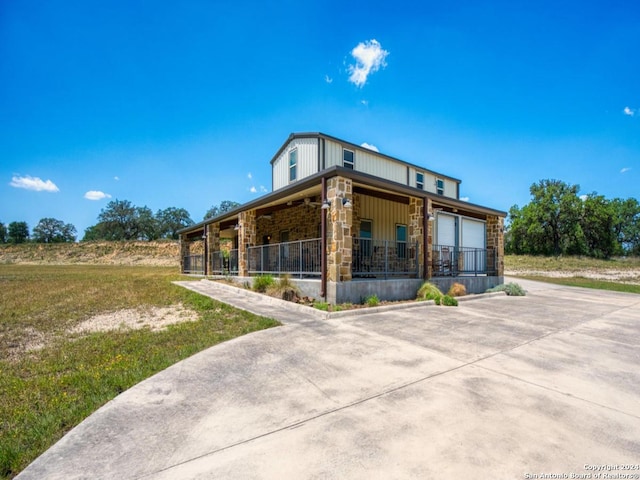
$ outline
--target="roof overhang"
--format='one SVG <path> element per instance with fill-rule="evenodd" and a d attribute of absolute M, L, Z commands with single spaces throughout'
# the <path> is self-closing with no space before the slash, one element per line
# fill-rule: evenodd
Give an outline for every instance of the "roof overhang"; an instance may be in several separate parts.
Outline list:
<path fill-rule="evenodd" d="M 484 215 L 507 216 L 506 212 L 435 194 L 419 189 L 339 166 L 334 166 L 244 204 L 234 209 L 217 216 L 209 218 L 178 231 L 179 234 L 188 234 L 201 230 L 211 223 L 227 224 L 227 227 L 236 223 L 230 223 L 237 219 L 240 213 L 249 210 L 257 210 L 257 214 L 265 214 L 282 208 L 287 202 L 299 200 L 319 193 L 321 186 L 321 180 L 339 176 L 351 179 L 356 186 L 393 195 L 429 199 L 434 203 L 452 210 L 458 209 Z"/>

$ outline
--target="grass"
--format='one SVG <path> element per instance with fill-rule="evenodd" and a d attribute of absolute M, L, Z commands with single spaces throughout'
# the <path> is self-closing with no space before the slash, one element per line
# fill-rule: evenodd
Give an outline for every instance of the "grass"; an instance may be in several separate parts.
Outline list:
<path fill-rule="evenodd" d="M 608 269 L 623 270 L 636 270 L 640 269 L 640 257 L 622 257 L 605 260 L 586 257 L 567 256 L 553 257 L 522 255 L 505 255 L 505 270 L 531 270 L 548 271 L 552 272 L 557 271 L 566 271 L 568 272 L 586 270 L 604 270 Z"/>
<path fill-rule="evenodd" d="M 593 279 L 581 277 L 574 277 L 562 278 L 548 277 L 533 275 L 528 275 L 524 276 L 517 276 L 520 278 L 539 281 L 561 285 L 587 288 L 613 291 L 640 294 L 640 285 L 634 284 L 619 283 L 610 281 Z"/>
<path fill-rule="evenodd" d="M 125 390 L 163 369 L 210 346 L 247 333 L 277 325 L 275 321 L 244 312 L 174 285 L 170 282 L 180 278 L 175 268 L 155 267 L 16 265 L 0 265 L 0 422 L 0 478 L 12 478 L 67 432 L 102 405 Z M 153 331 L 148 328 L 137 330 L 122 330 L 86 335 L 68 334 L 70 328 L 95 314 L 149 306 L 166 306 L 181 303 L 197 312 L 200 320 L 172 325 L 165 330 Z M 25 352 L 18 348 L 34 331 L 48 340 L 43 349 Z"/>

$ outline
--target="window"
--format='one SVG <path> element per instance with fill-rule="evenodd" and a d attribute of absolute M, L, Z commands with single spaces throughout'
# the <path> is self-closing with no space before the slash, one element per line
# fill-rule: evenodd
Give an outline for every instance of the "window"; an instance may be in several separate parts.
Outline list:
<path fill-rule="evenodd" d="M 362 257 L 370 257 L 372 249 L 372 221 L 370 220 L 362 219 L 360 225 L 360 234 L 359 232 L 360 240 L 361 250 L 360 250 Z"/>
<path fill-rule="evenodd" d="M 344 149 L 343 152 L 343 165 L 345 168 L 354 169 L 354 152 L 349 150 Z"/>
<path fill-rule="evenodd" d="M 289 156 L 289 181 L 291 182 L 296 180 L 297 176 L 297 149 L 295 149 L 290 151 Z"/>
<path fill-rule="evenodd" d="M 402 224 L 396 224 L 396 234 L 397 250 L 397 254 L 398 258 L 402 258 L 402 259 L 406 258 L 407 246 L 407 226 Z"/>
<path fill-rule="evenodd" d="M 417 172 L 416 175 L 416 188 L 421 189 L 421 190 L 424 189 L 424 174 L 420 172 Z"/>
<path fill-rule="evenodd" d="M 444 195 L 444 180 L 442 179 L 437 179 L 436 182 L 436 190 L 438 195 Z"/>

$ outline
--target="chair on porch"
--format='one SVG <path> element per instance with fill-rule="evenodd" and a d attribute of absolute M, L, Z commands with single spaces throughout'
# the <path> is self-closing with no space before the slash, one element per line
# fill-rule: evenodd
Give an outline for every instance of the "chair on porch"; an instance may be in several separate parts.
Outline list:
<path fill-rule="evenodd" d="M 452 259 L 451 251 L 449 247 L 442 247 L 438 250 L 434 251 L 433 262 L 433 269 L 435 274 L 446 276 L 453 276 Z"/>

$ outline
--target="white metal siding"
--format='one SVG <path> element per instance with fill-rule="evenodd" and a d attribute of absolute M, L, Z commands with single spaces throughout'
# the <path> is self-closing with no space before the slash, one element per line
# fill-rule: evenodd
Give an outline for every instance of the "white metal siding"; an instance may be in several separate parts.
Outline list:
<path fill-rule="evenodd" d="M 409 206 L 404 204 L 388 201 L 381 199 L 364 195 L 360 195 L 360 218 L 365 219 L 372 220 L 373 225 L 372 234 L 372 238 L 378 240 L 395 240 L 396 230 L 396 224 L 409 225 Z M 360 232 L 353 232 L 357 237 Z"/>
<path fill-rule="evenodd" d="M 354 151 L 354 170 L 407 185 L 407 169 L 406 165 L 379 156 L 372 152 L 365 151 L 351 147 L 347 147 L 348 150 Z M 328 140 L 326 142 L 326 154 L 325 169 L 334 166 L 343 166 L 343 151 L 344 147 L 339 143 Z"/>
<path fill-rule="evenodd" d="M 296 147 L 298 151 L 297 158 L 297 171 L 296 182 L 318 172 L 318 143 L 317 138 L 301 139 L 296 139 L 290 142 L 273 164 L 272 170 L 273 178 L 273 189 L 276 190 L 284 187 L 290 184 L 289 177 L 289 152 Z"/>

